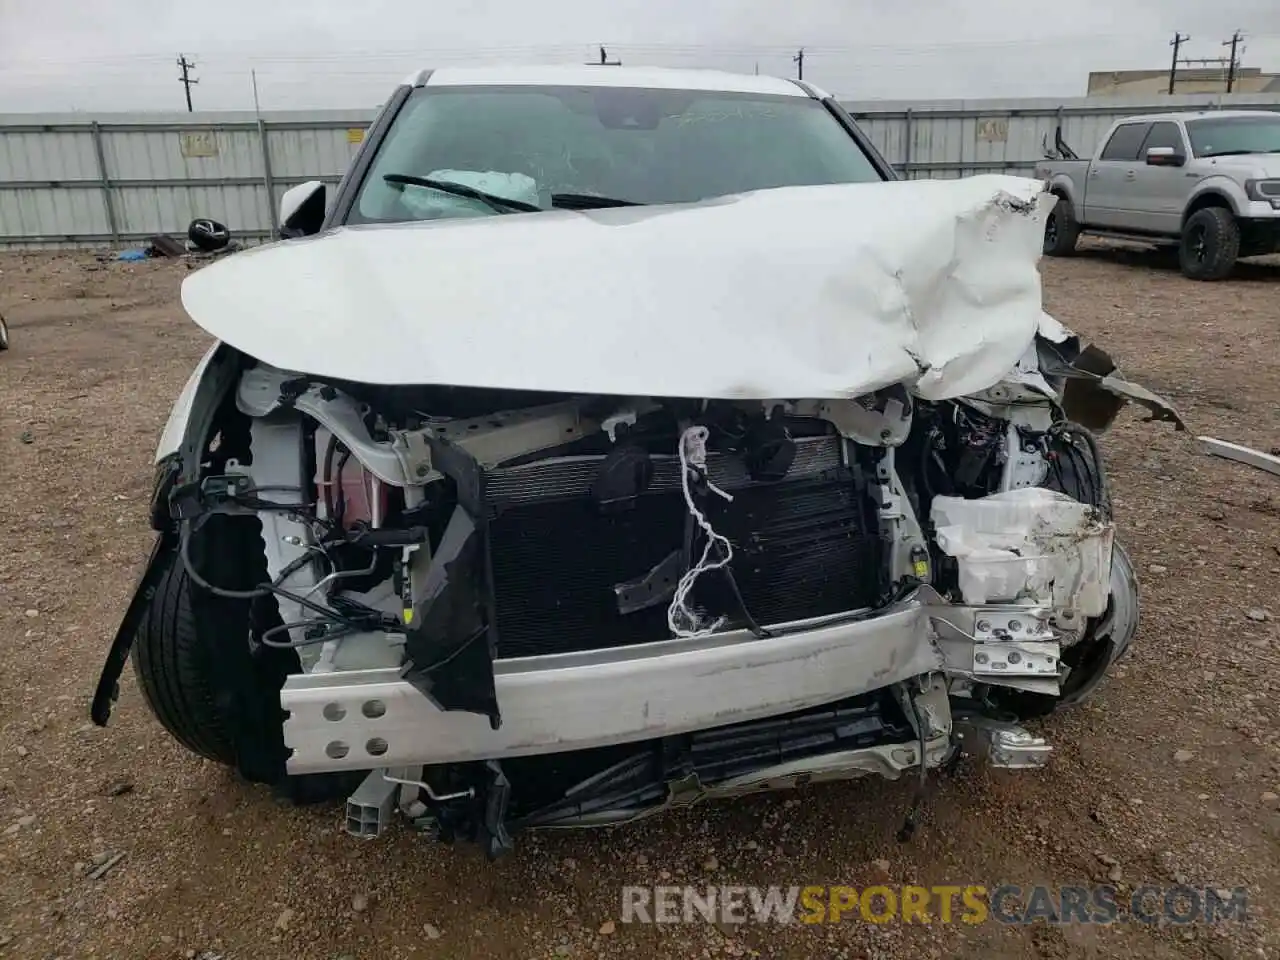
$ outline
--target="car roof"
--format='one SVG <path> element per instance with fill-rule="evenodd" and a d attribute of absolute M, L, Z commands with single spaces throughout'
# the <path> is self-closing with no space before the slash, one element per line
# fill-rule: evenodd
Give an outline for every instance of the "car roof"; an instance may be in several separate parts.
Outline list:
<path fill-rule="evenodd" d="M 822 98 L 827 94 L 809 85 L 775 77 L 697 69 L 678 69 L 654 67 L 629 67 L 584 64 L 580 65 L 528 66 L 451 67 L 422 71 L 405 80 L 407 85 L 428 87 L 519 85 L 542 86 L 588 86 L 659 89 L 674 89 Z"/>
<path fill-rule="evenodd" d="M 1280 112 L 1269 110 L 1261 109 L 1259 110 L 1210 110 L 1182 111 L 1153 114 L 1145 114 L 1122 118 L 1118 123 L 1139 123 L 1169 121 L 1184 121 L 1206 118 L 1220 118 L 1224 119 L 1258 117 L 1267 116 L 1280 119 Z"/>

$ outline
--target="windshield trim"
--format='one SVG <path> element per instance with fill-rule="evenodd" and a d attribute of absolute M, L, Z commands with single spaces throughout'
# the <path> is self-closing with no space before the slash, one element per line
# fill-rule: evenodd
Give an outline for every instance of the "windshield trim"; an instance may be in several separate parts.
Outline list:
<path fill-rule="evenodd" d="M 354 224 L 351 215 L 371 173 L 373 163 L 400 114 L 409 102 L 419 97 L 485 92 L 527 93 L 539 87 L 554 89 L 574 89 L 572 85 L 524 84 L 411 85 L 405 84 L 398 88 L 375 121 L 339 186 L 338 194 L 322 229 Z M 883 181 L 895 181 L 901 179 L 895 168 L 885 159 L 853 117 L 832 97 L 820 98 L 805 84 L 796 83 L 809 96 L 732 91 L 707 91 L 625 86 L 617 86 L 610 89 L 635 92 L 653 89 L 665 93 L 713 93 L 717 96 L 761 102 L 779 102 L 783 103 L 812 102 L 841 127 Z"/>
<path fill-rule="evenodd" d="M 344 225 L 368 177 L 373 160 L 402 109 L 416 88 L 408 84 L 400 84 L 376 116 L 347 170 L 339 182 L 333 203 L 329 208 L 321 226 L 322 232 Z"/>

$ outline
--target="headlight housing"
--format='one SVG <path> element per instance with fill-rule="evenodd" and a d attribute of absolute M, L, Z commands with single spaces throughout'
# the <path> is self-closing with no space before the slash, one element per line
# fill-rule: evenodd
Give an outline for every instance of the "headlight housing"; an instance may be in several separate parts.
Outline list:
<path fill-rule="evenodd" d="M 1245 182 L 1246 193 L 1251 200 L 1269 202 L 1274 209 L 1280 210 L 1280 178 L 1269 178 L 1267 179 L 1252 179 Z"/>

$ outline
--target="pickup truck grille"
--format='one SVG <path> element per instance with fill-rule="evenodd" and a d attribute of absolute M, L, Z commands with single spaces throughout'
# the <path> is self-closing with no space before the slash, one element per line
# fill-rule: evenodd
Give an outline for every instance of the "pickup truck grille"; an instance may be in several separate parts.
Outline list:
<path fill-rule="evenodd" d="M 574 457 L 490 472 L 486 495 L 499 511 L 488 527 L 500 658 L 537 656 L 669 640 L 665 601 L 626 615 L 618 611 L 614 585 L 641 577 L 683 545 L 688 517 L 679 487 L 679 464 L 672 458 L 654 458 L 655 476 L 647 491 L 622 511 L 602 511 L 588 492 L 603 457 Z M 837 437 L 798 440 L 798 455 L 786 479 L 775 483 L 754 483 L 737 457 L 712 455 L 707 466 L 714 482 L 735 495 L 731 504 L 714 497 L 707 510 L 714 526 L 735 545 L 734 576 L 746 607 L 757 622 L 767 625 L 873 606 L 880 594 L 882 550 L 873 501 L 859 471 L 843 466 Z M 711 612 L 741 621 L 727 578 L 711 572 L 701 579 L 694 601 Z"/>

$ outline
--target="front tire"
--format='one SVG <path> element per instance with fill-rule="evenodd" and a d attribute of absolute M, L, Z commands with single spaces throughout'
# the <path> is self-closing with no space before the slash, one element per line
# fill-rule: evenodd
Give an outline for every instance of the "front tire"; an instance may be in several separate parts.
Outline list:
<path fill-rule="evenodd" d="M 230 765 L 235 763 L 236 755 L 231 734 L 212 683 L 214 673 L 210 647 L 199 637 L 191 601 L 192 582 L 178 559 L 158 584 L 155 595 L 135 638 L 131 654 L 134 672 L 148 707 L 166 731 L 190 751 L 207 759 Z"/>
<path fill-rule="evenodd" d="M 1067 198 L 1058 196 L 1057 201 L 1046 220 L 1043 247 L 1043 252 L 1046 256 L 1063 257 L 1072 255 L 1076 250 L 1081 227 L 1075 218 L 1072 204 Z"/>
<path fill-rule="evenodd" d="M 0 351 L 6 351 L 9 347 L 9 334 L 7 324 L 3 317 L 4 316 L 0 316 Z"/>
<path fill-rule="evenodd" d="M 233 764 L 247 780 L 274 785 L 283 780 L 288 752 L 284 745 L 279 692 L 287 675 L 300 667 L 295 651 L 252 646 L 251 635 L 280 621 L 272 601 L 240 599 L 212 593 L 196 582 L 182 560 L 180 545 L 175 543 L 143 622 L 135 635 L 132 653 L 135 672 L 149 707 L 164 728 L 190 751 L 217 762 Z M 192 534 L 189 552 L 193 570 L 207 582 L 229 591 L 250 591 L 268 578 L 259 520 L 251 517 L 214 515 Z"/>
<path fill-rule="evenodd" d="M 280 796 L 296 803 L 326 802 L 349 794 L 364 776 L 363 772 L 288 775 L 286 768 L 288 751 L 284 743 L 279 692 L 287 676 L 301 669 L 296 651 L 264 647 L 251 648 L 250 636 L 281 622 L 273 600 L 249 601 L 216 596 L 195 583 L 177 554 L 156 586 L 154 597 L 134 638 L 131 654 L 134 671 L 147 705 L 162 727 L 188 750 L 207 759 L 234 767 L 246 780 L 272 786 Z M 190 548 L 195 571 L 209 582 L 233 590 L 250 590 L 267 578 L 260 523 L 253 518 L 213 516 L 195 536 Z"/>
<path fill-rule="evenodd" d="M 1239 255 L 1241 240 L 1240 226 L 1231 212 L 1223 207 L 1209 207 L 1197 211 L 1188 218 L 1184 226 L 1180 248 L 1180 264 L 1183 275 L 1190 279 L 1201 281 L 1217 281 L 1229 276 Z"/>

